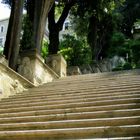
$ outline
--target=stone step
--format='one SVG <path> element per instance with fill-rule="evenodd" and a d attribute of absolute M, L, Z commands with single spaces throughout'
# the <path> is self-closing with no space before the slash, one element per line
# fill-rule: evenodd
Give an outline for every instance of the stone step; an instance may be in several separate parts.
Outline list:
<path fill-rule="evenodd" d="M 45 90 L 43 89 L 50 91 L 48 92 L 54 91 L 54 87 L 56 90 L 60 90 L 64 88 L 64 86 L 67 86 L 69 88 L 75 88 L 79 86 L 87 86 L 85 85 L 91 86 L 89 85 L 97 87 L 102 86 L 113 85 L 111 86 L 115 85 L 122 86 L 120 85 L 125 84 L 132 85 L 130 84 L 134 85 L 135 83 L 138 84 L 139 84 L 139 81 L 137 76 L 137 79 L 133 80 L 135 79 L 129 79 L 123 80 L 119 79 L 118 81 L 114 80 L 115 81 L 109 81 L 95 82 L 97 83 L 91 82 L 86 81 L 88 82 L 75 83 L 73 80 L 73 84 L 71 83 L 67 83 L 67 84 L 65 83 L 59 86 L 60 85 L 56 83 L 55 85 L 49 86 L 48 84 L 44 84 L 42 88 L 40 88 L 40 87 L 38 88 L 34 88 L 33 91 L 36 91 L 37 89 L 39 90 L 39 88 L 42 89 L 40 90 Z M 131 82 L 132 80 L 134 83 L 134 84 Z"/>
<path fill-rule="evenodd" d="M 111 82 L 116 81 L 120 81 L 118 80 L 124 81 L 128 81 L 128 79 L 131 79 L 136 80 L 140 77 L 140 73 L 139 75 L 133 75 L 132 77 L 132 75 L 124 77 L 123 76 L 119 76 L 119 74 L 116 78 L 115 76 L 113 77 L 105 77 L 97 78 L 90 76 L 92 77 L 85 77 L 80 79 L 78 75 L 76 79 L 72 79 L 68 80 L 67 81 L 68 77 L 64 78 L 63 80 L 59 79 L 58 80 L 56 79 L 55 81 L 47 83 L 46 85 L 48 85 L 50 87 L 54 85 L 60 85 L 61 87 L 61 82 L 63 86 L 64 83 L 68 84 L 72 84 L 72 80 L 75 84 L 80 83 L 92 82 L 93 84 L 98 83 L 103 83 L 105 81 Z M 42 85 L 41 87 L 43 88 L 44 86 Z"/>
<path fill-rule="evenodd" d="M 129 79 L 133 79 L 135 82 L 135 78 L 136 80 L 139 79 L 140 75 L 139 73 L 139 75 L 131 76 L 131 75 L 128 77 L 123 77 L 122 75 L 122 77 L 118 75 L 117 77 L 115 76 L 108 78 L 108 77 L 106 78 L 102 77 L 99 79 L 97 79 L 91 76 L 92 77 L 87 77 L 80 79 L 78 75 L 76 79 L 71 79 L 67 81 L 68 77 L 64 78 L 65 80 L 58 79 L 58 80 L 56 79 L 55 81 L 51 82 L 48 83 L 41 86 L 42 89 L 44 86 L 44 85 L 48 85 L 49 87 L 56 86 L 56 85 L 60 86 L 64 84 L 72 84 L 72 80 L 74 84 L 79 83 L 81 83 L 92 82 L 93 84 L 98 83 L 103 83 L 105 81 L 111 82 L 112 80 L 112 82 L 115 81 L 128 81 L 129 83 Z"/>
<path fill-rule="evenodd" d="M 0 109 L 0 113 L 5 113 L 16 112 L 31 111 L 36 110 L 55 109 L 64 109 L 69 108 L 84 107 L 98 106 L 111 105 L 120 104 L 135 103 L 140 103 L 140 98 L 129 98 L 127 99 L 119 99 L 105 100 L 101 101 L 87 102 L 73 103 L 61 104 L 49 105 L 37 106 L 21 107 L 20 106 L 16 108 L 8 108 Z"/>
<path fill-rule="evenodd" d="M 30 94 L 26 94 L 11 96 L 10 98 L 6 98 L 2 100 L 5 101 L 11 100 L 10 101 L 27 99 L 31 98 L 31 99 L 35 98 L 33 99 L 37 98 L 35 99 L 42 97 L 40 98 L 45 98 L 42 96 L 48 97 L 53 96 L 53 97 L 55 96 L 56 97 L 60 95 L 63 96 L 72 96 L 78 93 L 78 94 L 82 94 L 82 93 L 86 94 L 90 94 L 88 92 L 92 93 L 92 94 L 96 93 L 94 94 L 108 93 L 113 94 L 111 93 L 122 92 L 136 92 L 140 91 L 140 87 L 139 86 L 135 86 L 133 87 L 129 87 L 125 88 L 121 87 L 123 88 L 120 87 L 112 89 L 99 89 L 101 90 L 93 89 L 94 88 L 90 89 L 90 88 L 85 90 L 80 90 L 68 92 L 66 91 L 62 92 L 60 91 L 56 92 L 58 91 L 52 93 L 44 92 L 43 93 L 39 92 L 41 93 L 37 92 L 39 93 L 30 92 Z"/>
<path fill-rule="evenodd" d="M 46 130 L 33 130 L 15 131 L 1 131 L 0 134 L 0 139 L 3 140 L 19 140 L 17 139 L 24 140 L 28 140 L 26 139 L 35 140 L 42 140 L 49 139 L 53 140 L 57 139 L 58 140 L 75 139 L 75 140 L 81 138 L 100 138 L 117 137 L 131 137 L 140 136 L 140 125 L 126 125 L 124 126 L 113 126 L 95 127 L 77 128 L 56 129 Z"/>
<path fill-rule="evenodd" d="M 77 84 L 77 85 L 73 83 L 75 85 L 71 86 L 70 86 L 66 84 L 64 85 L 67 86 L 67 90 L 73 89 L 73 90 L 78 88 L 79 90 L 79 88 L 82 89 L 80 88 L 84 89 L 88 86 L 90 88 L 94 87 L 97 88 L 105 88 L 109 87 L 107 88 L 122 86 L 134 86 L 138 85 L 136 86 L 140 85 L 139 82 L 139 78 L 137 81 L 133 81 L 133 83 L 129 81 L 130 82 L 115 82 L 117 81 L 113 82 L 108 83 L 110 82 L 104 82 L 103 84 L 99 84 L 99 83 L 94 84 L 91 82 L 92 83 Z M 53 90 L 52 87 L 50 91 L 49 87 L 50 88 L 46 83 L 46 87 L 45 85 L 44 88 L 38 87 L 34 88 L 31 90 L 28 91 L 36 92 L 41 91 L 45 91 L 43 90 L 50 92 L 50 93 L 55 91 L 58 90 L 64 91 L 64 86 L 57 88 L 55 84 L 53 87 Z"/>
<path fill-rule="evenodd" d="M 132 116 L 130 117 L 123 117 L 111 118 L 107 118 L 89 119 L 73 120 L 69 120 L 53 121 L 45 122 L 44 120 L 41 122 L 37 121 L 37 122 L 15 123 L 8 123 L 0 124 L 0 131 L 21 130 L 33 130 L 40 129 L 38 130 L 47 129 L 56 129 L 73 128 L 77 128 L 90 127 L 94 127 L 111 126 L 128 125 L 136 125 L 134 124 L 140 125 L 140 116 Z"/>
<path fill-rule="evenodd" d="M 68 99 L 64 99 L 56 101 L 55 100 L 47 101 L 32 102 L 28 103 L 27 102 L 25 103 L 20 103 L 20 107 L 25 107 L 36 106 L 51 105 L 58 104 L 56 105 L 62 104 L 77 103 L 83 102 L 81 103 L 88 102 L 94 102 L 108 100 L 124 99 L 135 98 L 140 98 L 140 93 L 135 93 L 137 94 L 121 95 L 111 95 L 107 97 L 95 97 L 91 98 L 91 97 L 86 98 L 82 98 Z M 19 103 L 16 104 L 15 102 L 14 104 L 10 105 L 12 104 L 8 104 L 2 105 L 1 104 L 0 109 L 7 109 L 19 107 Z"/>
<path fill-rule="evenodd" d="M 122 73 L 120 72 L 107 73 L 103 74 L 92 75 L 76 76 L 60 79 L 53 82 L 45 84 L 27 91 L 22 94 L 18 94 L 7 99 L 0 101 L 0 140 L 47 140 L 51 139 L 64 140 L 72 140 L 103 138 L 139 138 L 140 136 L 140 85 L 139 81 L 140 75 L 140 70 L 133 73 L 128 71 Z"/>
<path fill-rule="evenodd" d="M 131 118 L 133 116 L 140 116 L 140 108 L 138 109 L 133 109 L 117 110 L 103 111 L 87 112 L 72 113 L 58 114 L 41 115 L 36 114 L 32 114 L 32 116 L 24 116 L 24 114 L 21 115 L 23 116 L 17 116 L 11 117 L 7 116 L 7 118 L 4 116 L 3 115 L 0 119 L 0 122 L 1 124 L 10 123 L 33 122 L 55 121 L 66 120 L 76 120 L 80 119 L 78 120 L 85 119 L 96 119 L 107 118 L 124 117 L 129 117 Z"/>
<path fill-rule="evenodd" d="M 23 104 L 27 103 L 27 104 L 32 102 L 33 99 L 34 103 L 41 102 L 57 101 L 71 100 L 80 99 L 95 98 L 100 98 L 98 97 L 104 98 L 116 96 L 118 97 L 123 96 L 131 96 L 135 95 L 133 96 L 137 95 L 135 94 L 140 95 L 140 92 L 138 91 L 129 91 L 127 92 L 116 92 L 112 94 L 108 93 L 100 93 L 96 94 L 92 92 L 86 92 L 70 94 L 66 95 L 68 94 L 64 95 L 59 95 L 59 94 L 56 96 L 43 96 L 45 95 L 38 97 L 39 96 L 35 97 L 37 96 L 30 98 L 32 97 L 25 99 L 27 100 L 24 100 L 21 98 L 14 99 L 14 98 L 7 100 L 3 100 L 0 102 L 0 106 L 5 105 L 12 105 L 12 107 L 14 103 L 14 105 L 17 104 Z"/>
<path fill-rule="evenodd" d="M 68 89 L 77 89 L 77 87 L 83 87 L 84 90 L 86 87 L 86 86 L 99 88 L 100 87 L 115 86 L 128 85 L 132 86 L 130 85 L 139 85 L 139 81 L 138 76 L 136 80 L 131 79 L 130 79 L 123 81 L 122 80 L 116 81 L 109 81 L 111 82 L 107 81 L 103 81 L 102 83 L 94 82 L 96 83 L 92 82 L 79 83 L 81 82 L 77 83 L 79 84 L 74 83 L 74 80 L 73 83 L 67 83 L 69 84 L 64 83 L 64 85 L 57 85 L 57 82 L 55 85 L 49 86 L 48 84 L 44 84 L 42 88 L 42 86 L 40 87 L 34 88 L 30 91 L 36 91 L 34 92 L 38 91 L 42 91 L 47 90 L 49 92 L 53 92 L 55 89 L 55 91 L 58 90 L 62 90 L 66 89 L 63 87 L 67 86 Z M 133 80 L 133 84 L 131 81 Z"/>
<path fill-rule="evenodd" d="M 86 74 L 82 75 L 78 75 L 68 76 L 67 78 L 68 80 L 74 78 L 72 79 L 76 78 L 80 78 L 78 79 L 83 78 L 84 78 L 87 77 L 85 78 L 92 77 L 111 77 L 116 76 L 114 77 L 118 76 L 122 76 L 131 75 L 129 76 L 133 75 L 131 76 L 135 75 L 139 75 L 140 74 L 140 70 L 139 69 L 135 70 L 137 69 L 133 70 L 130 70 L 116 71 L 109 72 L 97 73 Z M 61 77 L 60 80 L 65 80 L 65 77 Z"/>
<path fill-rule="evenodd" d="M 92 78 L 90 77 L 95 78 L 101 78 L 112 77 L 116 77 L 121 76 L 121 77 L 125 76 L 123 77 L 128 76 L 132 76 L 139 75 L 140 73 L 140 72 L 135 72 L 137 73 L 131 72 L 126 72 L 128 73 L 124 72 L 121 71 L 120 73 L 116 72 L 110 72 L 98 73 L 86 74 L 82 75 L 78 75 L 68 76 L 67 78 L 63 77 L 59 78 L 60 80 L 56 80 L 59 82 L 61 79 L 61 81 L 66 80 L 77 79 L 88 78 Z"/>
<path fill-rule="evenodd" d="M 91 138 L 87 139 L 75 139 L 78 140 L 140 140 L 140 137 L 117 137 L 115 138 L 93 138 L 89 139 Z M 73 139 L 68 139 L 71 140 Z"/>
<path fill-rule="evenodd" d="M 110 114 L 109 112 L 113 112 L 115 116 L 118 111 L 120 111 L 120 112 L 119 116 L 120 115 L 122 114 L 121 110 L 125 110 L 124 113 L 126 113 L 125 115 L 127 115 L 126 111 L 127 113 L 127 110 L 130 114 L 128 115 L 134 115 L 135 111 L 140 108 L 140 103 L 133 103 L 129 104 L 123 104 L 117 105 L 119 104 L 113 105 L 99 106 L 83 107 L 77 107 L 73 108 L 61 109 L 41 110 L 32 111 L 20 112 L 19 111 L 14 113 L 13 112 L 9 113 L 2 113 L 0 114 L 0 118 L 13 117 L 31 116 L 46 115 L 54 115 L 59 114 L 63 116 L 63 114 L 67 115 L 69 113 L 79 113 L 77 114 L 81 113 L 84 114 L 82 113 L 90 112 L 97 115 L 98 116 L 97 114 L 99 113 L 101 115 L 100 113 L 104 113 L 108 112 L 109 113 L 108 115 Z M 111 113 L 112 117 L 113 115 L 112 113 Z"/>
<path fill-rule="evenodd" d="M 128 79 L 126 80 L 133 78 L 131 79 L 136 78 L 140 76 L 140 74 L 130 75 L 132 74 L 128 75 L 121 75 L 107 76 L 96 76 L 98 77 L 93 76 L 94 74 L 90 76 L 87 75 L 83 76 L 78 76 L 72 77 L 74 76 L 68 77 L 66 77 L 61 79 L 61 78 L 57 80 L 57 78 L 54 82 L 53 80 L 53 83 L 48 83 L 49 87 L 50 86 L 54 84 L 58 84 L 59 85 L 61 83 L 71 83 L 71 81 L 78 82 L 79 82 L 86 81 L 84 82 L 88 81 L 91 81 L 95 82 L 95 81 L 99 82 L 106 81 L 112 81 L 116 80 L 114 81 L 121 79 L 123 80 Z"/>

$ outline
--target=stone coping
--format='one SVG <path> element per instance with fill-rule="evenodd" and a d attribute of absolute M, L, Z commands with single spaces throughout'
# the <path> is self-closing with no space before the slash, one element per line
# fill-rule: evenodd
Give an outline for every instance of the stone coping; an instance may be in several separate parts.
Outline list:
<path fill-rule="evenodd" d="M 54 71 L 46 64 L 42 61 L 42 59 L 40 55 L 36 54 L 36 58 L 40 61 L 47 70 L 57 78 L 59 78 L 59 75 Z"/>
<path fill-rule="evenodd" d="M 11 76 L 11 78 L 19 80 L 23 85 L 24 87 L 31 88 L 36 86 L 31 82 L 16 72 L 10 68 L 1 63 L 0 64 L 0 68 L 1 70 L 6 72 L 7 74 L 7 76 L 8 74 L 10 78 Z"/>

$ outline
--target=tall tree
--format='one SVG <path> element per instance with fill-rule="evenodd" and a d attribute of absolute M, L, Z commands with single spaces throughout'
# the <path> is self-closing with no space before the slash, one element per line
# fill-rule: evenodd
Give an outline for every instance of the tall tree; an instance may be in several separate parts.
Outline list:
<path fill-rule="evenodd" d="M 122 23 L 121 30 L 126 36 L 132 38 L 132 31 L 134 23 L 134 21 L 135 23 L 137 19 L 140 19 L 140 0 L 126 0 L 123 5 L 120 9 L 120 13 L 123 15 L 123 19 Z"/>
<path fill-rule="evenodd" d="M 112 13 L 116 5 L 116 1 L 117 2 L 122 0 L 105 0 L 107 1 L 99 0 L 93 0 L 95 1 L 87 0 L 88 1 L 83 0 L 79 0 L 76 16 L 79 18 L 77 19 L 86 19 L 87 21 L 85 26 L 83 27 L 87 27 L 86 31 L 88 32 L 85 34 L 87 37 L 88 43 L 91 49 L 92 53 L 92 60 L 97 62 L 103 52 L 104 48 L 106 48 L 107 44 L 107 39 L 108 41 L 111 36 L 107 35 L 110 34 L 112 34 L 113 29 Z M 77 14 L 78 12 L 78 16 Z M 81 33 L 82 35 L 82 32 Z"/>
<path fill-rule="evenodd" d="M 54 3 L 48 15 L 48 21 L 49 37 L 49 54 L 57 54 L 57 53 L 59 50 L 59 32 L 62 30 L 64 22 L 68 15 L 70 10 L 74 4 L 75 4 L 76 0 L 65 0 L 64 5 L 63 11 L 62 12 L 57 22 L 56 21 L 55 16 L 55 12 L 56 4 Z"/>
<path fill-rule="evenodd" d="M 29 19 L 31 23 L 32 36 L 30 37 L 32 38 L 30 42 L 32 47 L 35 51 L 36 50 L 39 54 L 41 49 L 41 44 L 45 29 L 47 16 L 52 4 L 53 4 L 54 0 L 40 0 L 42 1 L 34 0 L 3 0 L 3 3 L 8 4 L 11 8 L 11 13 L 7 35 L 7 39 L 5 45 L 4 54 L 9 61 L 9 66 L 14 69 L 16 69 L 16 64 L 17 56 L 19 52 L 19 41 L 21 30 L 21 21 L 22 17 L 23 7 L 27 8 L 27 13 L 29 17 Z M 26 34 L 26 33 L 27 32 L 23 33 Z"/>
<path fill-rule="evenodd" d="M 7 34 L 6 39 L 4 51 L 5 58 L 9 60 L 9 65 L 12 69 L 16 70 L 16 64 L 19 51 L 19 46 L 21 31 L 22 20 L 22 16 L 23 10 L 24 0 L 11 0 L 11 12 L 9 22 Z"/>
<path fill-rule="evenodd" d="M 33 44 L 32 48 L 35 49 L 39 54 L 41 49 L 41 44 L 43 37 L 46 25 L 46 21 L 47 19 L 48 13 L 51 7 L 54 2 L 54 0 L 27 0 L 27 14 L 31 23 L 32 27 L 31 31 L 32 30 L 33 31 L 32 42 L 34 42 L 34 46 Z"/>

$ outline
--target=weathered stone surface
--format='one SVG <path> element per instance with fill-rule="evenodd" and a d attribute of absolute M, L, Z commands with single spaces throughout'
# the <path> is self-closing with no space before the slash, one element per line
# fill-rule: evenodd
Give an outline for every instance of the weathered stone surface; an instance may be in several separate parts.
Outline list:
<path fill-rule="evenodd" d="M 19 73 L 30 81 L 34 83 L 36 85 L 42 84 L 44 83 L 51 82 L 53 80 L 58 78 L 59 76 L 50 68 L 45 64 L 43 59 L 34 51 L 30 52 L 31 51 L 25 52 L 27 51 L 23 52 L 20 55 L 19 61 L 18 72 Z"/>
<path fill-rule="evenodd" d="M 56 55 L 49 55 L 46 60 L 46 64 L 47 64 L 61 77 L 65 77 L 67 74 L 67 64 L 65 60 L 62 55 L 58 54 L 54 54 Z"/>
<path fill-rule="evenodd" d="M 130 140 L 139 139 L 140 133 L 140 85 L 139 81 L 140 75 L 139 69 L 134 71 L 112 72 L 108 73 L 92 74 L 73 76 L 71 76 L 54 81 L 32 89 L 25 92 L 0 101 L 0 140 L 68 140 L 80 140 L 84 139 L 89 140 L 102 139 L 123 140 L 128 139 Z"/>
<path fill-rule="evenodd" d="M 8 62 L 3 55 L 0 54 L 0 63 L 4 64 L 4 65 L 8 66 Z"/>
<path fill-rule="evenodd" d="M 81 71 L 79 67 L 77 66 L 70 66 L 72 67 L 68 67 L 67 70 L 67 75 L 81 75 Z"/>
<path fill-rule="evenodd" d="M 0 99 L 5 97 L 9 97 L 7 96 L 18 93 L 28 89 L 28 88 L 33 87 L 35 86 L 30 82 L 11 69 L 3 64 L 1 62 L 0 64 Z"/>
<path fill-rule="evenodd" d="M 104 72 L 108 72 L 113 71 L 111 70 L 119 66 L 123 66 L 126 62 L 124 58 L 123 57 L 115 56 L 113 58 L 109 59 L 103 59 L 101 60 L 97 63 L 90 64 L 79 66 L 81 73 L 82 74 L 98 73 Z M 71 71 L 71 74 L 69 75 L 74 75 L 76 74 L 72 72 L 74 70 L 70 69 L 69 72 L 70 73 Z"/>

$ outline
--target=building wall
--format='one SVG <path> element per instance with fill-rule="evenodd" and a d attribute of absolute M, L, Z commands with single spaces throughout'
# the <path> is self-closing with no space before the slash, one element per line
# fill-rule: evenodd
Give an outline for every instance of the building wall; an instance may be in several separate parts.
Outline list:
<path fill-rule="evenodd" d="M 9 18 L 1 20 L 0 21 L 0 46 L 2 46 L 3 48 L 6 38 L 7 30 L 8 28 Z"/>

